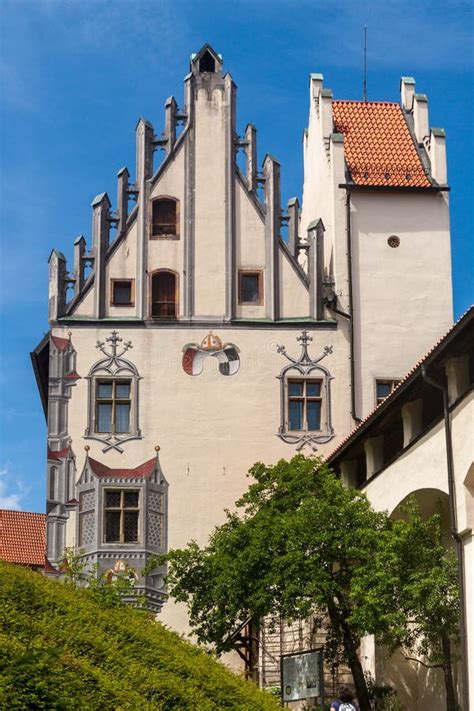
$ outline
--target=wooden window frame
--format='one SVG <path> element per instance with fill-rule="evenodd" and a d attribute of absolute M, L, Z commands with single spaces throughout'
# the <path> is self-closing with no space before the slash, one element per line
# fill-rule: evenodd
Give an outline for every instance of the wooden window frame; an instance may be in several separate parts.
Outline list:
<path fill-rule="evenodd" d="M 239 269 L 238 274 L 238 301 L 239 305 L 250 306 L 256 306 L 263 305 L 263 269 Z M 243 301 L 242 292 L 243 292 L 242 285 L 242 276 L 258 276 L 258 301 Z"/>
<path fill-rule="evenodd" d="M 161 268 L 153 271 L 149 276 L 149 318 L 155 321 L 174 321 L 178 320 L 180 307 L 179 300 L 179 274 L 174 270 L 165 268 Z M 156 316 L 152 314 L 153 302 L 153 277 L 158 274 L 164 272 L 173 274 L 175 277 L 175 316 L 163 317 L 165 316 Z"/>
<path fill-rule="evenodd" d="M 161 195 L 150 200 L 149 207 L 149 240 L 173 240 L 175 241 L 180 239 L 180 200 L 170 195 Z M 153 235 L 153 204 L 161 200 L 170 200 L 174 202 L 176 207 L 176 223 L 175 221 L 176 229 L 175 234 Z"/>
<path fill-rule="evenodd" d="M 134 545 L 139 544 L 141 540 L 140 533 L 140 489 L 136 488 L 120 488 L 108 487 L 103 489 L 103 542 L 106 544 L 127 544 Z M 119 541 L 111 541 L 107 540 L 107 511 L 114 512 L 120 511 L 120 524 Z M 137 525 L 137 541 L 125 541 L 125 512 L 138 512 Z M 108 492 L 120 493 L 120 504 L 118 507 L 106 506 L 106 498 Z M 125 507 L 124 500 L 125 493 L 138 493 L 138 505 L 135 507 Z"/>
<path fill-rule="evenodd" d="M 325 427 L 323 422 L 325 393 L 324 392 L 324 380 L 320 378 L 303 377 L 289 377 L 286 381 L 286 430 L 288 433 L 297 432 L 303 432 L 307 433 L 324 431 Z M 290 401 L 303 401 L 303 428 L 298 430 L 290 428 Z M 308 429 L 307 422 L 307 401 L 316 401 L 320 403 L 320 425 L 318 429 Z M 306 395 L 307 383 L 318 383 L 320 387 L 320 395 L 316 396 Z M 303 395 L 290 395 L 289 385 L 293 383 L 303 383 Z"/>
<path fill-rule="evenodd" d="M 125 435 L 131 433 L 132 415 L 133 401 L 132 397 L 133 393 L 133 385 L 132 378 L 122 378 L 98 377 L 95 379 L 94 406 L 94 433 L 99 435 L 114 434 Z M 128 431 L 117 433 L 115 429 L 115 407 L 118 402 L 120 404 L 129 403 L 129 422 Z M 112 415 L 111 424 L 112 428 L 110 432 L 99 432 L 98 427 L 99 420 L 98 413 L 98 407 L 99 403 L 112 403 Z M 129 398 L 117 398 L 115 394 L 117 384 L 129 384 Z M 99 386 L 103 383 L 112 383 L 112 396 L 109 398 L 99 397 Z"/>
<path fill-rule="evenodd" d="M 135 279 L 131 278 L 111 278 L 110 281 L 110 306 L 125 307 L 131 307 L 135 306 Z M 130 284 L 130 296 L 131 300 L 127 303 L 119 303 L 114 300 L 115 292 L 115 283 L 123 283 L 128 281 Z"/>
<path fill-rule="evenodd" d="M 400 382 L 400 378 L 375 378 L 374 382 L 375 400 L 375 405 L 376 407 L 382 403 L 387 397 L 389 397 L 395 388 Z M 390 392 L 385 397 L 381 398 L 378 397 L 377 388 L 379 384 L 382 385 L 390 385 Z"/>

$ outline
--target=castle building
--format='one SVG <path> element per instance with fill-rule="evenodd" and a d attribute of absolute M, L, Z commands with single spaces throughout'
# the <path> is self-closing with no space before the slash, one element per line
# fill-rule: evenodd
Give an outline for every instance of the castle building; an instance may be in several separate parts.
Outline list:
<path fill-rule="evenodd" d="M 326 454 L 348 435 L 452 323 L 449 205 L 444 130 L 430 127 L 427 96 L 416 93 L 414 78 L 401 77 L 401 103 L 335 100 L 318 73 L 309 77 L 309 124 L 304 133 L 304 182 L 301 208 L 296 197 L 281 206 L 279 161 L 271 155 L 258 159 L 256 127 L 249 124 L 239 133 L 236 124 L 236 87 L 220 56 L 208 44 L 191 57 L 181 108 L 173 97 L 166 99 L 162 133 L 141 117 L 136 127 L 136 174 L 124 167 L 118 172 L 116 205 L 102 192 L 92 202 L 92 241 L 80 235 L 74 243 L 74 265 L 69 269 L 63 254 L 53 249 L 49 261 L 49 332 L 33 352 L 32 359 L 47 420 L 47 559 L 57 566 L 67 545 L 80 551 L 88 565 L 96 562 L 103 573 L 127 566 L 136 570 L 138 588 L 164 622 L 181 631 L 187 628 L 185 609 L 167 598 L 162 568 L 142 577 L 141 572 L 151 555 L 195 541 L 202 543 L 249 484 L 245 474 L 255 461 L 274 462 L 298 452 Z M 242 151 L 246 169 L 239 169 L 238 152 Z"/>

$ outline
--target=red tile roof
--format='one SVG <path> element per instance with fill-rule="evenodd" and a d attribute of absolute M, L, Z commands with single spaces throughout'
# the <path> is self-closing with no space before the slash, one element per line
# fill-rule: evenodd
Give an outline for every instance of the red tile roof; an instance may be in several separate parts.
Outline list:
<path fill-rule="evenodd" d="M 0 558 L 9 562 L 43 567 L 45 559 L 45 548 L 46 518 L 45 514 L 0 509 Z"/>
<path fill-rule="evenodd" d="M 349 441 L 355 437 L 360 429 L 366 426 L 369 421 L 375 418 L 381 408 L 385 409 L 388 402 L 390 402 L 395 398 L 403 384 L 413 376 L 436 350 L 443 345 L 444 341 L 457 329 L 461 327 L 460 323 L 474 319 L 474 305 L 468 308 L 464 313 L 450 328 L 410 370 L 406 374 L 393 389 L 391 393 L 374 408 L 330 453 L 324 456 L 325 462 L 330 462 L 343 448 Z"/>
<path fill-rule="evenodd" d="M 60 351 L 62 351 L 66 349 L 70 342 L 69 339 L 67 339 L 52 335 L 51 337 L 54 345 Z"/>
<path fill-rule="evenodd" d="M 58 451 L 53 450 L 48 447 L 47 452 L 47 459 L 50 460 L 59 461 L 65 458 L 66 458 L 67 455 L 69 451 L 69 447 L 67 447 L 61 450 L 56 450 Z"/>
<path fill-rule="evenodd" d="M 149 478 L 155 469 L 157 461 L 155 457 L 143 463 L 132 469 L 117 469 L 111 468 L 102 463 L 95 460 L 89 457 L 88 460 L 91 469 L 95 476 L 100 477 L 133 478 Z"/>
<path fill-rule="evenodd" d="M 353 181 L 359 185 L 409 187 L 430 187 L 431 183 L 427 177 L 400 106 L 393 102 L 332 101 L 333 115 L 336 132 L 344 134 L 344 148 L 346 161 Z"/>

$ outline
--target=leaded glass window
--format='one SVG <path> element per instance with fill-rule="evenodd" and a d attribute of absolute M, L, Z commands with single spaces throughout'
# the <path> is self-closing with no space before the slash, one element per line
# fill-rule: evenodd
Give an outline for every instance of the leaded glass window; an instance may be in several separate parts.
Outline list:
<path fill-rule="evenodd" d="M 131 393 L 131 381 L 127 380 L 99 380 L 96 384 L 96 433 L 128 433 L 130 429 Z"/>
<path fill-rule="evenodd" d="M 112 489 L 105 491 L 105 542 L 112 543 L 136 543 L 139 539 L 138 534 L 139 512 L 139 491 L 123 489 Z"/>
<path fill-rule="evenodd" d="M 288 430 L 297 431 L 316 431 L 321 430 L 322 388 L 322 384 L 321 380 L 305 379 L 290 379 L 287 383 L 287 406 Z"/>

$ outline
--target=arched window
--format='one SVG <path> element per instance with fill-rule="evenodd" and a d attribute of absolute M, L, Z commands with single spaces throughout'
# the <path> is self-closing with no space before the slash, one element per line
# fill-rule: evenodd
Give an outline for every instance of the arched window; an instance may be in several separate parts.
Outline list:
<path fill-rule="evenodd" d="M 152 204 L 151 227 L 151 239 L 164 238 L 179 238 L 179 201 L 171 197 L 162 197 L 153 200 Z"/>
<path fill-rule="evenodd" d="M 151 317 L 161 319 L 176 319 L 178 312 L 178 301 L 177 276 L 174 272 L 166 270 L 159 270 L 152 275 L 151 282 Z"/>
<path fill-rule="evenodd" d="M 56 500 L 57 477 L 58 470 L 56 466 L 50 467 L 49 490 L 49 500 L 54 501 Z"/>

